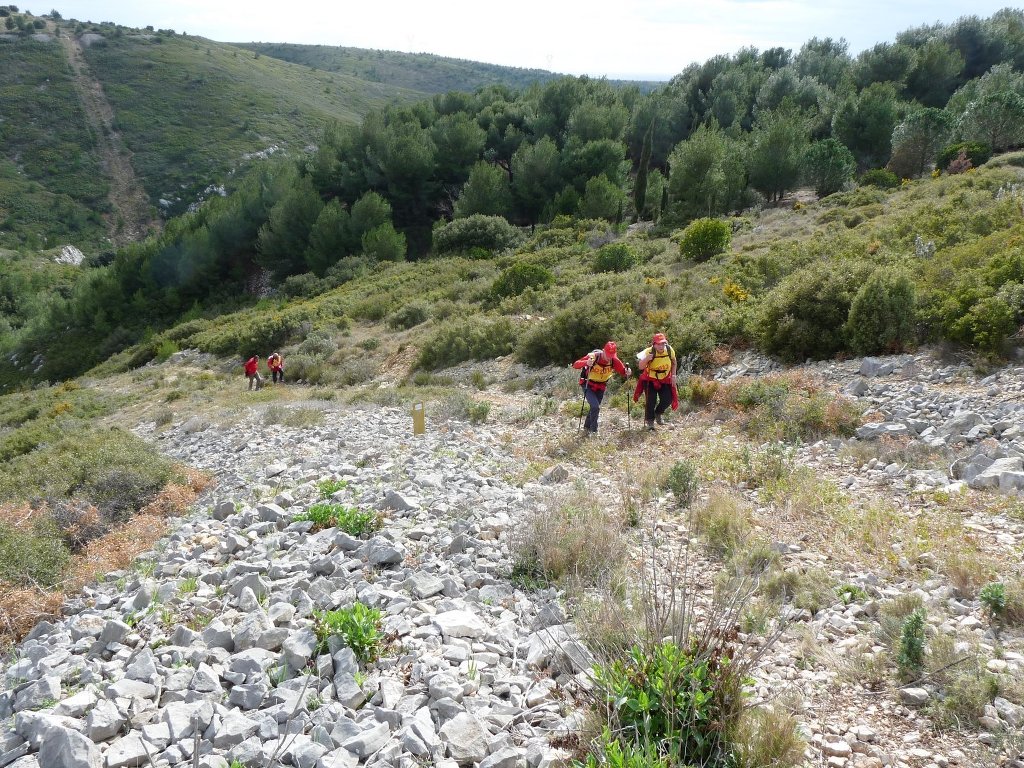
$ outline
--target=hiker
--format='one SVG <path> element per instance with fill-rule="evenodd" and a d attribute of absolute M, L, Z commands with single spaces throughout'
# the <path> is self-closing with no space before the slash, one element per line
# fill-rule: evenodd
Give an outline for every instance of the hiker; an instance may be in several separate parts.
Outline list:
<path fill-rule="evenodd" d="M 267 362 L 268 367 L 271 371 L 273 383 L 284 382 L 283 364 L 283 360 L 280 354 L 275 351 L 268 357 Z"/>
<path fill-rule="evenodd" d="M 678 408 L 678 394 L 675 382 L 677 363 L 674 350 L 668 343 L 665 334 L 658 332 L 652 337 L 651 346 L 643 350 L 637 356 L 642 373 L 639 378 L 633 397 L 636 403 L 642 390 L 645 394 L 645 424 L 648 430 L 655 431 L 655 423 L 660 425 L 664 423 L 662 414 L 671 406 L 674 411 Z"/>
<path fill-rule="evenodd" d="M 574 362 L 571 367 L 581 370 L 580 383 L 584 390 L 584 397 L 589 406 L 589 410 L 584 426 L 586 435 L 597 432 L 600 407 L 604 396 L 608 381 L 615 371 L 627 379 L 632 375 L 632 370 L 617 357 L 617 344 L 613 341 L 608 341 L 602 349 L 595 350 Z"/>
<path fill-rule="evenodd" d="M 253 354 L 244 364 L 244 371 L 249 383 L 250 392 L 254 386 L 257 391 L 261 388 L 263 380 L 258 371 L 259 361 L 258 355 Z"/>

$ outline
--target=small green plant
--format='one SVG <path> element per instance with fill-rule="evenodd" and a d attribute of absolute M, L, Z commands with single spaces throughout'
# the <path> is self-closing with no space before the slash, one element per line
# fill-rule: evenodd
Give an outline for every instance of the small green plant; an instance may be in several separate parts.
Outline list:
<path fill-rule="evenodd" d="M 925 653 L 925 611 L 921 608 L 917 608 L 904 620 L 901 630 L 897 663 L 901 677 L 905 680 L 915 679 L 923 668 Z"/>
<path fill-rule="evenodd" d="M 633 646 L 625 660 L 594 667 L 597 685 L 613 712 L 613 723 L 623 743 L 658 745 L 681 765 L 716 765 L 725 750 L 725 740 L 719 732 L 722 723 L 732 721 L 742 698 L 741 685 L 729 660 L 685 650 L 670 640 L 648 648 Z"/>
<path fill-rule="evenodd" d="M 320 498 L 325 500 L 331 497 L 334 493 L 347 487 L 348 483 L 344 480 L 325 479 L 316 484 L 319 491 Z"/>
<path fill-rule="evenodd" d="M 319 503 L 312 506 L 304 512 L 293 516 L 292 522 L 310 521 L 314 523 L 314 528 L 318 530 L 332 527 L 336 527 L 355 537 L 359 537 L 379 530 L 381 523 L 379 515 L 374 512 L 365 511 L 339 504 Z"/>
<path fill-rule="evenodd" d="M 842 584 L 836 588 L 836 593 L 842 602 L 847 605 L 856 602 L 865 602 L 869 597 L 866 591 L 854 584 Z"/>
<path fill-rule="evenodd" d="M 698 486 L 697 468 L 691 461 L 684 460 L 675 463 L 670 470 L 666 482 L 666 487 L 672 491 L 678 505 L 682 507 L 688 507 L 693 500 Z"/>
<path fill-rule="evenodd" d="M 179 586 L 178 589 L 181 594 L 187 594 L 196 592 L 198 589 L 198 577 L 189 577 L 183 580 Z"/>
<path fill-rule="evenodd" d="M 323 699 L 319 695 L 314 695 L 307 698 L 306 707 L 307 711 L 311 713 L 314 712 L 322 707 L 324 703 Z"/>
<path fill-rule="evenodd" d="M 315 630 L 320 644 L 321 653 L 327 649 L 328 639 L 332 636 L 340 636 L 363 664 L 371 663 L 378 658 L 382 637 L 380 625 L 382 614 L 379 610 L 358 602 L 350 607 L 331 611 L 314 611 Z"/>
<path fill-rule="evenodd" d="M 470 379 L 475 388 L 479 390 L 484 390 L 487 386 L 486 376 L 480 371 L 474 371 L 471 375 Z"/>
<path fill-rule="evenodd" d="M 470 423 L 478 424 L 486 422 L 491 408 L 491 403 L 486 401 L 472 402 L 467 405 L 467 416 Z"/>
<path fill-rule="evenodd" d="M 269 668 L 267 671 L 268 678 L 271 686 L 276 687 L 286 680 L 288 671 L 285 663 Z"/>
<path fill-rule="evenodd" d="M 247 768 L 247 766 L 242 762 L 236 759 L 230 763 L 229 768 Z"/>
<path fill-rule="evenodd" d="M 1006 592 L 1005 585 L 1000 582 L 992 582 L 983 587 L 979 594 L 979 599 L 991 620 L 996 620 L 1001 618 L 1005 612 L 1007 604 Z"/>

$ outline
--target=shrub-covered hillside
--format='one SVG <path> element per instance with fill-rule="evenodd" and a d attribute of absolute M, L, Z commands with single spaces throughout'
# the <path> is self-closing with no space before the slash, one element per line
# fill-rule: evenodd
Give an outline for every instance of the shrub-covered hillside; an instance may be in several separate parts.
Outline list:
<path fill-rule="evenodd" d="M 564 364 L 613 337 L 627 355 L 645 347 L 653 331 L 664 330 L 680 355 L 693 354 L 699 364 L 713 359 L 716 345 L 756 346 L 789 362 L 840 354 L 893 352 L 944 339 L 998 355 L 1024 321 L 1024 154 L 1002 156 L 976 172 L 911 181 L 889 191 L 866 186 L 809 204 L 799 203 L 725 219 L 728 247 L 700 261 L 683 255 L 686 241 L 702 221 L 664 237 L 595 220 L 558 219 L 494 257 L 480 258 L 464 241 L 447 254 L 416 262 L 384 263 L 323 293 L 333 278 L 286 281 L 287 294 L 214 319 L 192 319 L 109 361 L 106 370 L 126 369 L 188 346 L 235 358 L 282 348 L 292 377 L 316 384 L 342 385 L 364 381 L 397 359 L 425 371 L 512 353 L 530 365 Z"/>

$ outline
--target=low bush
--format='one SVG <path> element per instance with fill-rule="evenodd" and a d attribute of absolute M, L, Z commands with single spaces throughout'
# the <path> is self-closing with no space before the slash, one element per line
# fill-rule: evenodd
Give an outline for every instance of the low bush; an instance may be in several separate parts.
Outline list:
<path fill-rule="evenodd" d="M 915 289 L 909 275 L 885 269 L 875 271 L 858 290 L 851 303 L 846 328 L 851 347 L 858 355 L 901 352 L 914 343 L 915 323 Z"/>
<path fill-rule="evenodd" d="M 728 739 L 733 746 L 731 768 L 793 768 L 804 764 L 804 753 L 806 746 L 797 720 L 793 714 L 777 705 L 773 707 L 748 708 L 744 710 Z"/>
<path fill-rule="evenodd" d="M 427 303 L 419 301 L 414 301 L 403 306 L 387 317 L 386 325 L 393 330 L 409 329 L 423 323 L 428 319 L 430 309 Z"/>
<path fill-rule="evenodd" d="M 599 272 L 622 272 L 630 269 L 639 264 L 639 256 L 634 248 L 627 243 L 617 242 L 603 245 L 596 251 L 594 258 L 594 271 Z"/>
<path fill-rule="evenodd" d="M 855 296 L 868 277 L 871 268 L 867 264 L 845 261 L 841 263 L 818 264 L 798 271 L 787 277 L 766 296 L 755 321 L 755 332 L 761 345 L 765 351 L 791 363 L 802 362 L 807 359 L 828 359 L 847 347 L 846 331 L 851 305 Z"/>
<path fill-rule="evenodd" d="M 0 519 L 0 584 L 20 586 L 37 585 L 43 587 L 53 587 L 61 582 L 71 553 L 54 521 L 43 515 L 36 515 L 37 521 L 28 528 L 13 528 Z"/>
<path fill-rule="evenodd" d="M 935 167 L 945 172 L 952 162 L 956 160 L 962 152 L 970 163 L 970 167 L 978 168 L 992 158 L 992 151 L 990 146 L 980 142 L 964 141 L 952 144 L 942 149 L 936 157 Z"/>
<path fill-rule="evenodd" d="M 671 765 L 725 765 L 730 749 L 721 725 L 735 721 L 742 706 L 742 680 L 738 679 L 728 656 L 702 653 L 699 648 L 682 648 L 673 641 L 634 646 L 626 659 L 595 667 L 595 681 L 610 710 L 611 728 L 621 742 L 628 745 L 656 745 Z"/>
<path fill-rule="evenodd" d="M 692 509 L 693 532 L 702 537 L 707 547 L 715 554 L 724 557 L 730 556 L 739 548 L 749 535 L 752 525 L 752 517 L 750 511 L 741 500 L 731 495 L 715 493 L 705 502 Z"/>
<path fill-rule="evenodd" d="M 479 318 L 474 320 L 465 320 L 446 323 L 440 327 L 422 344 L 417 362 L 419 369 L 434 370 L 450 366 L 469 360 L 487 360 L 510 354 L 515 348 L 518 333 L 515 326 L 506 318 L 490 319 Z"/>
<path fill-rule="evenodd" d="M 680 255 L 684 258 L 696 262 L 703 262 L 718 254 L 723 253 L 729 248 L 732 232 L 731 227 L 727 222 L 711 218 L 701 218 L 690 223 L 685 229 L 680 237 L 679 246 Z"/>
<path fill-rule="evenodd" d="M 897 663 L 901 677 L 906 681 L 917 679 L 923 667 L 925 656 L 925 614 L 923 609 L 919 608 L 914 611 L 902 623 Z"/>
<path fill-rule="evenodd" d="M 498 299 L 520 295 L 528 288 L 541 289 L 551 285 L 554 281 L 553 272 L 538 264 L 527 262 L 518 262 L 502 272 L 492 284 L 491 293 Z"/>
<path fill-rule="evenodd" d="M 759 589 L 768 598 L 809 611 L 812 616 L 821 610 L 837 602 L 837 596 L 834 590 L 832 577 L 824 570 L 817 568 L 793 568 L 784 570 L 774 570 L 762 579 Z"/>
<path fill-rule="evenodd" d="M 336 480 L 328 478 L 317 483 L 319 494 L 321 499 L 328 499 L 335 493 L 347 487 L 349 482 L 342 480 Z"/>
<path fill-rule="evenodd" d="M 872 186 L 884 189 L 890 189 L 898 187 L 901 183 L 899 178 L 892 172 L 886 169 L 881 168 L 869 170 L 862 174 L 858 182 L 860 186 Z"/>
<path fill-rule="evenodd" d="M 331 366 L 320 357 L 315 357 L 305 354 L 296 354 L 290 356 L 286 361 L 285 375 L 289 381 L 306 383 L 312 385 L 323 385 L 332 383 L 334 376 Z"/>
<path fill-rule="evenodd" d="M 684 460 L 675 463 L 669 471 L 665 484 L 667 489 L 672 491 L 678 505 L 684 507 L 688 507 L 694 499 L 699 483 L 696 466 L 691 462 Z"/>
<path fill-rule="evenodd" d="M 538 509 L 517 532 L 513 543 L 515 568 L 520 574 L 529 574 L 539 581 L 568 583 L 575 586 L 593 586 L 618 571 L 624 561 L 626 549 L 623 545 L 624 522 L 620 516 L 594 503 L 586 496 L 582 495 L 564 505 Z"/>
<path fill-rule="evenodd" d="M 486 422 L 491 406 L 491 402 L 484 400 L 478 401 L 465 394 L 460 393 L 447 397 L 441 404 L 441 412 L 448 418 L 464 420 L 477 424 Z"/>
<path fill-rule="evenodd" d="M 617 339 L 623 349 L 632 347 L 642 348 L 624 341 L 622 332 L 631 326 L 631 321 L 622 308 L 608 307 L 596 313 L 593 300 L 582 300 L 570 304 L 545 321 L 534 325 L 522 338 L 516 350 L 516 356 L 523 362 L 534 367 L 541 367 L 552 364 L 563 365 L 592 350 L 600 348 L 610 339 Z"/>
<path fill-rule="evenodd" d="M 502 217 L 476 214 L 464 218 L 458 219 L 436 227 L 433 232 L 433 251 L 438 255 L 471 252 L 475 249 L 483 249 L 488 255 L 513 247 L 521 241 L 520 232 Z"/>

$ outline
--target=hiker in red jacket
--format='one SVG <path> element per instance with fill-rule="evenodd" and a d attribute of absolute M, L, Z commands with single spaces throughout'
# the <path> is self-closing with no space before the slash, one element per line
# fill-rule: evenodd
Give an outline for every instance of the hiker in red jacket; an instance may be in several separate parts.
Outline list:
<path fill-rule="evenodd" d="M 281 356 L 278 352 L 274 352 L 268 357 L 267 362 L 268 367 L 271 371 L 273 383 L 284 383 L 283 360 Z"/>
<path fill-rule="evenodd" d="M 259 363 L 259 359 L 257 355 L 252 355 L 244 364 L 244 371 L 249 383 L 249 387 L 250 392 L 254 387 L 254 383 L 257 391 L 261 388 L 263 380 L 258 371 Z"/>
<path fill-rule="evenodd" d="M 584 390 L 584 397 L 589 406 L 589 410 L 584 426 L 586 434 L 597 433 L 599 412 L 608 381 L 615 372 L 628 379 L 633 373 L 617 356 L 617 344 L 613 341 L 608 341 L 603 348 L 591 352 L 573 363 L 572 367 L 581 370 L 580 383 Z"/>
<path fill-rule="evenodd" d="M 660 332 L 653 335 L 651 346 L 638 354 L 639 365 L 642 371 L 633 395 L 634 403 L 638 400 L 641 392 L 645 393 L 645 424 L 648 430 L 655 431 L 655 424 L 663 424 L 663 413 L 670 407 L 675 411 L 678 407 L 678 395 L 675 379 L 677 368 L 677 362 L 674 350 L 668 343 L 665 334 Z"/>

